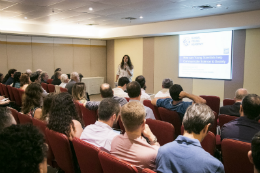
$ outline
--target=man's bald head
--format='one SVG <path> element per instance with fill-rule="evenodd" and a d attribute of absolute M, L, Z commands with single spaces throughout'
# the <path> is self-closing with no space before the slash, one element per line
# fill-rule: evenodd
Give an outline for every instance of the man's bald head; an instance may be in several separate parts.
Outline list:
<path fill-rule="evenodd" d="M 242 88 L 241 88 L 237 90 L 236 90 L 235 94 L 235 98 L 236 102 L 241 101 L 242 101 L 243 98 L 247 95 L 248 95 L 248 93 L 246 89 Z"/>
<path fill-rule="evenodd" d="M 109 98 L 113 97 L 113 91 L 109 84 L 105 83 L 100 86 L 100 91 L 102 98 Z"/>

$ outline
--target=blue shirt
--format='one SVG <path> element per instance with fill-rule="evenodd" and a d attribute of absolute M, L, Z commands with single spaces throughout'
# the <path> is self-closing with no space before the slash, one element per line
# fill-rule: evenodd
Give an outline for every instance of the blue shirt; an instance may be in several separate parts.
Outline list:
<path fill-rule="evenodd" d="M 164 145 L 165 146 L 160 147 L 156 158 L 156 163 L 157 173 L 224 173 L 224 167 L 222 163 L 218 160 L 212 156 L 202 148 L 200 143 L 198 139 L 193 139 L 179 135 L 175 141 L 169 143 Z"/>
<path fill-rule="evenodd" d="M 159 107 L 163 107 L 170 110 L 175 111 L 184 115 L 187 109 L 191 104 L 192 106 L 192 102 L 185 102 L 183 101 L 175 105 L 172 104 L 173 100 L 171 98 L 167 98 L 165 99 L 158 99 L 156 103 L 156 106 Z"/>

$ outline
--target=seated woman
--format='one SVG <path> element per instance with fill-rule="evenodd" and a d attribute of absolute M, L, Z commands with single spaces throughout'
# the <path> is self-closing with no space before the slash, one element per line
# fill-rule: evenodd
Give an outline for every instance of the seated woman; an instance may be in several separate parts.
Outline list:
<path fill-rule="evenodd" d="M 56 85 L 60 85 L 61 83 L 61 79 L 60 81 L 61 77 L 61 73 L 62 72 L 59 71 L 55 72 L 54 78 L 52 82 L 51 83 L 51 84 Z"/>
<path fill-rule="evenodd" d="M 41 105 L 42 97 L 42 93 L 43 91 L 41 85 L 38 83 L 31 83 L 26 89 L 22 99 L 22 112 L 25 114 L 27 114 L 37 119 L 40 119 L 41 117 L 41 113 L 42 111 L 40 105 Z"/>
<path fill-rule="evenodd" d="M 0 75 L 0 82 L 1 84 L 4 78 L 3 74 L 1 72 Z"/>
<path fill-rule="evenodd" d="M 67 92 L 63 92 L 55 96 L 52 102 L 51 109 L 49 115 L 49 119 L 48 128 L 54 131 L 64 134 L 71 140 L 75 137 L 80 138 L 81 134 L 83 130 L 81 121 L 76 110 L 76 108 L 71 95 Z"/>
<path fill-rule="evenodd" d="M 20 89 L 25 91 L 27 87 L 31 82 L 30 80 L 30 76 L 26 73 L 23 73 L 20 77 Z"/>
<path fill-rule="evenodd" d="M 61 77 L 61 82 L 62 82 L 59 86 L 63 88 L 65 88 L 67 84 L 69 81 L 68 75 L 66 74 L 62 74 Z"/>
<path fill-rule="evenodd" d="M 85 105 L 87 102 L 86 92 L 86 88 L 85 83 L 76 83 L 73 85 L 72 92 L 72 96 L 74 100 L 79 102 L 80 103 Z"/>
<path fill-rule="evenodd" d="M 12 86 L 16 88 L 20 88 L 20 80 L 21 72 L 16 72 L 14 75 L 14 81 Z"/>
<path fill-rule="evenodd" d="M 40 120 L 47 122 L 49 121 L 49 115 L 51 107 L 52 102 L 55 96 L 55 94 L 53 93 L 48 94 L 45 98 L 44 98 L 42 110 Z"/>

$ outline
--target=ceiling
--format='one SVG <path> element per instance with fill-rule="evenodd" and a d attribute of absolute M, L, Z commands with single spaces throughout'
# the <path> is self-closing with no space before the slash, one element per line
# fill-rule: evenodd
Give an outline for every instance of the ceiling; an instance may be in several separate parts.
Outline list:
<path fill-rule="evenodd" d="M 25 23 L 45 25 L 50 25 L 55 24 L 77 26 L 95 25 L 101 28 L 111 28 L 125 26 L 136 25 L 172 20 L 190 18 L 239 12 L 256 10 L 260 10 L 260 0 L 0 0 L 0 19 Z M 200 10 L 201 9 L 196 6 L 209 5 L 214 8 Z M 136 18 L 135 20 L 123 19 L 121 18 L 131 17 Z M 217 8 L 217 4 L 221 4 L 221 6 Z M 90 6 L 94 10 L 89 10 Z M 140 18 L 141 15 L 144 18 Z"/>

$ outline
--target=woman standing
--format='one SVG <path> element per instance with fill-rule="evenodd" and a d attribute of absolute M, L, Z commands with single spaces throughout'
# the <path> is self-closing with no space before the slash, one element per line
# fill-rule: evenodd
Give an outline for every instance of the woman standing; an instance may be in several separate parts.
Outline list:
<path fill-rule="evenodd" d="M 118 69 L 116 76 L 116 82 L 117 82 L 119 78 L 123 77 L 127 77 L 131 83 L 132 79 L 134 66 L 132 64 L 130 57 L 128 55 L 124 55 L 124 57 L 122 59 L 121 64 L 119 64 Z"/>

